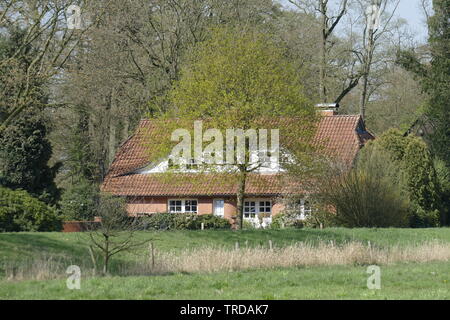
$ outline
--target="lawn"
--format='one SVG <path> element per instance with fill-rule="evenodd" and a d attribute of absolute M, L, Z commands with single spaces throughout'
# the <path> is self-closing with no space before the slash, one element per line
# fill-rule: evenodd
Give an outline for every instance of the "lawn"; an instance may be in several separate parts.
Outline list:
<path fill-rule="evenodd" d="M 87 247 L 86 237 L 77 233 L 2 233 L 0 237 L 0 299 L 90 299 L 242 299 L 418 299 L 449 299 L 450 262 L 404 263 L 382 267 L 382 289 L 375 291 L 367 289 L 366 284 L 367 279 L 366 266 L 355 265 L 264 269 L 201 274 L 175 274 L 141 277 L 130 276 L 126 277 L 82 278 L 82 290 L 72 291 L 66 289 L 64 279 L 41 281 L 8 281 L 1 279 L 4 275 L 4 266 L 8 264 L 17 265 L 43 255 L 55 257 L 65 257 L 64 264 L 69 263 L 84 266 L 91 264 Z M 179 251 L 204 247 L 203 246 L 233 248 L 238 241 L 241 247 L 267 246 L 270 239 L 276 248 L 302 242 L 315 243 L 333 241 L 339 244 L 355 241 L 365 243 L 382 248 L 419 244 L 435 240 L 450 244 L 450 229 L 355 229 L 332 228 L 322 230 L 312 229 L 290 230 L 252 230 L 236 232 L 230 231 L 195 231 L 139 232 L 138 237 L 142 239 L 151 239 L 158 251 Z M 139 251 L 118 256 L 113 260 L 113 266 L 136 261 L 147 253 L 148 247 L 143 247 Z"/>
<path fill-rule="evenodd" d="M 349 266 L 316 267 L 264 270 L 207 274 L 176 274 L 165 276 L 131 277 L 114 277 L 82 279 L 80 290 L 67 290 L 65 280 L 10 282 L 0 282 L 0 299 L 194 299 L 217 299 L 221 300 L 242 299 L 407 299 L 450 299 L 450 263 L 430 263 L 422 264 L 410 263 L 381 268 L 381 290 L 369 290 L 366 285 L 368 275 L 364 266 Z"/>

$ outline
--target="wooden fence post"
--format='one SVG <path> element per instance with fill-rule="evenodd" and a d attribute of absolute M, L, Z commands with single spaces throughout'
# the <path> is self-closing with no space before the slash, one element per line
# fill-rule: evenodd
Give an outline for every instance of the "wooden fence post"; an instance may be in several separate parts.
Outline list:
<path fill-rule="evenodd" d="M 154 247 L 153 242 L 150 242 L 149 249 L 151 257 L 151 262 L 152 270 L 153 270 L 155 266 L 155 262 Z"/>
<path fill-rule="evenodd" d="M 89 246 L 88 250 L 89 250 L 90 255 L 94 268 L 94 277 L 96 274 L 97 267 L 95 258 L 92 247 L 93 246 Z"/>

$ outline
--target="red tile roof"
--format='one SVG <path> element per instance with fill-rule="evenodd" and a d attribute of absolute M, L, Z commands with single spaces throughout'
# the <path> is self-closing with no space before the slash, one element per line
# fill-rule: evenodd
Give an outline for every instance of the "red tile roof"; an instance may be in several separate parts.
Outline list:
<path fill-rule="evenodd" d="M 182 174 L 171 173 L 167 175 L 155 174 L 142 174 L 132 173 L 137 170 L 143 168 L 149 164 L 148 149 L 149 144 L 144 141 L 148 131 L 153 129 L 154 123 L 150 120 L 142 120 L 135 134 L 122 144 L 117 153 L 102 186 L 103 191 L 123 196 L 216 196 L 235 195 L 237 191 L 237 181 L 228 175 L 214 173 Z M 362 146 L 369 140 L 374 138 L 365 128 L 360 116 L 352 115 L 335 115 L 321 117 L 314 140 L 315 144 L 319 146 L 324 153 L 346 163 L 351 164 Z M 246 195 L 276 195 L 285 193 L 287 183 L 280 174 L 263 174 L 251 173 L 248 177 L 245 191 Z"/>

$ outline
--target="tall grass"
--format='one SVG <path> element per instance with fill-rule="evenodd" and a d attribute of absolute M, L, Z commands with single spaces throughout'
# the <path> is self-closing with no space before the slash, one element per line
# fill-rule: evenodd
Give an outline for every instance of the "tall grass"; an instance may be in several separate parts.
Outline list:
<path fill-rule="evenodd" d="M 333 242 L 321 242 L 317 244 L 301 243 L 285 247 L 269 249 L 264 247 L 233 249 L 222 247 L 208 247 L 179 251 L 156 251 L 152 256 L 150 252 L 134 262 L 122 262 L 117 265 L 113 274 L 125 276 L 136 275 L 150 275 L 174 273 L 206 273 L 264 268 L 264 269 L 305 266 L 340 265 L 388 265 L 403 262 L 419 262 L 446 261 L 450 260 L 450 244 L 435 241 L 422 244 L 406 246 L 392 246 L 388 248 L 382 248 L 354 241 L 341 244 Z M 17 266 L 8 265 L 4 268 L 7 280 L 43 280 L 69 276 L 64 272 L 70 264 L 70 259 L 66 257 L 57 258 L 49 256 L 26 261 Z M 90 276 L 95 274 L 91 264 L 87 261 L 82 267 L 82 276 Z"/>

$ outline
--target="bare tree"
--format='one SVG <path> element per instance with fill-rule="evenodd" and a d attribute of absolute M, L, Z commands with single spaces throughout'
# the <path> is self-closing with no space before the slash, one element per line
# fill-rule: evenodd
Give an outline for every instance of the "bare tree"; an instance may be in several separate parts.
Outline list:
<path fill-rule="evenodd" d="M 126 209 L 126 204 L 125 199 L 106 194 L 102 194 L 96 210 L 96 214 L 100 219 L 99 223 L 90 225 L 87 232 L 91 246 L 99 252 L 103 259 L 103 274 L 108 274 L 110 263 L 112 257 L 122 252 L 130 251 L 150 241 L 150 239 L 140 240 L 136 238 L 136 232 L 143 229 L 142 220 L 136 217 L 128 217 Z"/>
<path fill-rule="evenodd" d="M 339 1 L 337 12 L 333 13 L 330 8 L 329 0 L 316 0 L 312 1 L 298 0 L 289 0 L 289 2 L 302 11 L 315 14 L 318 13 L 317 17 L 320 21 L 320 51 L 319 74 L 320 81 L 319 86 L 320 98 L 322 102 L 327 102 L 329 98 L 329 93 L 327 87 L 327 68 L 329 64 L 328 56 L 329 52 L 334 45 L 332 40 L 333 33 L 340 22 L 346 13 L 349 2 L 348 0 L 343 0 Z M 340 101 L 342 99 L 341 95 L 345 95 L 347 90 L 352 90 L 350 89 L 344 89 L 342 93 L 338 96 Z"/>
<path fill-rule="evenodd" d="M 8 97 L 7 106 L 0 120 L 0 132 L 33 103 L 42 103 L 35 89 L 37 83 L 46 84 L 52 79 L 58 76 L 80 42 L 85 31 L 67 28 L 67 9 L 76 1 L 47 0 L 43 1 L 31 0 L 4 0 L 0 5 L 0 32 L 7 35 L 16 30 L 23 30 L 23 35 L 19 45 L 9 54 L 0 59 L 0 68 L 5 70 L 10 79 L 1 79 L 6 83 L 10 83 L 13 90 L 6 92 Z M 31 49 L 33 53 L 21 61 L 27 61 L 25 68 L 20 61 Z"/>
<path fill-rule="evenodd" d="M 369 78 L 372 65 L 374 61 L 374 53 L 377 47 L 377 43 L 384 34 L 390 31 L 390 23 L 394 15 L 399 4 L 400 0 L 370 0 L 370 2 L 366 0 L 358 0 L 361 11 L 365 13 L 365 21 L 363 33 L 363 38 L 362 42 L 363 46 L 363 50 L 358 54 L 362 67 L 362 86 L 360 98 L 360 114 L 364 119 L 366 115 L 366 108 L 369 96 Z M 389 11 L 389 3 L 394 3 L 393 9 Z"/>

